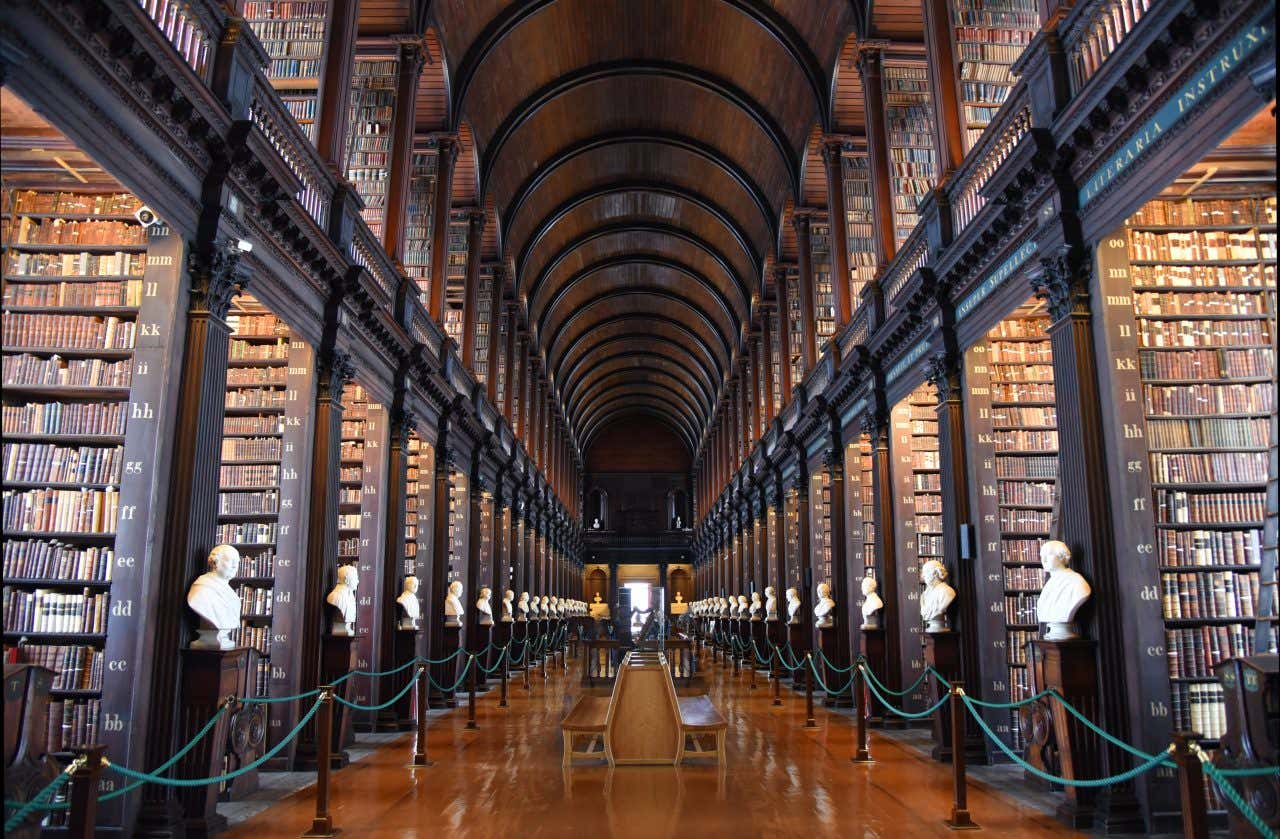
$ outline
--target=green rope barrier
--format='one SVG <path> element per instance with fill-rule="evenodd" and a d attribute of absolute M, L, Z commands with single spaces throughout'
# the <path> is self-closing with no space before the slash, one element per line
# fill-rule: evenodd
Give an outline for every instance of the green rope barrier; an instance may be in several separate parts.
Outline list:
<path fill-rule="evenodd" d="M 811 658 L 809 661 L 810 667 L 820 687 L 829 695 L 839 695 L 849 690 L 853 683 L 855 677 L 851 676 L 844 686 L 838 690 L 831 690 L 819 672 L 817 665 Z"/>
<path fill-rule="evenodd" d="M 897 708 L 887 699 L 883 696 L 872 682 L 868 679 L 867 684 L 870 690 L 891 713 L 907 719 L 921 719 L 930 716 L 950 699 L 949 694 L 943 696 L 932 706 L 922 712 L 910 712 Z"/>
<path fill-rule="evenodd" d="M 873 685 L 878 689 L 877 694 L 881 692 L 899 698 L 907 695 L 918 688 L 928 678 L 928 671 L 922 672 L 915 682 L 906 688 L 900 691 L 889 688 L 881 682 L 871 669 L 865 665 L 865 658 L 859 662 L 863 665 L 862 669 L 867 678 L 868 684 Z"/>
<path fill-rule="evenodd" d="M 502 646 L 498 659 L 492 668 L 487 668 L 477 662 L 477 666 L 481 671 L 487 675 L 496 672 L 502 665 L 504 659 L 507 655 L 507 648 Z"/>
<path fill-rule="evenodd" d="M 818 651 L 825 667 L 838 674 L 848 673 L 852 671 L 856 665 L 856 662 L 847 667 L 841 668 L 837 666 L 827 657 L 820 647 Z"/>
<path fill-rule="evenodd" d="M 339 703 L 354 710 L 363 711 L 376 711 L 385 709 L 393 705 L 405 696 L 415 685 L 414 680 L 410 680 L 401 691 L 389 700 L 381 704 L 366 706 L 351 702 L 338 695 L 335 693 L 333 698 Z"/>
<path fill-rule="evenodd" d="M 1215 768 L 1221 776 L 1229 778 L 1234 777 L 1256 777 L 1280 773 L 1280 766 L 1271 766 L 1231 769 L 1215 766 Z"/>
<path fill-rule="evenodd" d="M 51 810 L 53 806 L 46 806 L 46 802 L 50 799 L 65 785 L 70 781 L 71 775 L 81 761 L 78 759 L 70 764 L 49 783 L 27 802 L 5 801 L 5 808 L 18 808 L 15 812 L 7 818 L 4 824 L 4 833 L 8 834 L 24 821 L 31 812 Z"/>
<path fill-rule="evenodd" d="M 1153 756 L 1139 765 L 1125 772 L 1105 778 L 1095 779 L 1071 779 L 1059 777 L 1043 771 L 1026 761 L 997 735 L 990 728 L 967 695 L 962 695 L 965 706 L 988 738 L 1007 756 L 1014 762 L 1030 773 L 1048 782 L 1087 788 L 1097 788 L 1126 782 L 1162 765 L 1169 766 L 1175 765 L 1168 757 L 1168 750 L 1164 753 Z"/>
<path fill-rule="evenodd" d="M 1204 772 L 1210 777 L 1221 792 L 1265 839 L 1280 839 L 1277 834 L 1245 800 L 1225 776 L 1224 771 L 1213 764 L 1203 750 L 1196 746 L 1194 751 L 1201 761 Z M 1274 768 L 1263 767 L 1269 771 L 1274 771 Z"/>
<path fill-rule="evenodd" d="M 448 688 L 443 687 L 438 683 L 428 674 L 428 679 L 431 685 L 439 691 L 443 693 L 450 693 L 456 691 L 462 684 L 466 677 L 468 671 L 471 665 L 470 659 L 467 664 L 463 666 L 461 673 L 454 685 Z"/>
<path fill-rule="evenodd" d="M 389 670 L 381 671 L 375 671 L 353 670 L 341 678 L 346 679 L 355 676 L 379 678 L 399 673 L 420 662 L 420 659 L 416 656 L 404 664 Z M 334 682 L 335 685 L 340 682 Z"/>
<path fill-rule="evenodd" d="M 198 779 L 175 779 L 161 777 L 153 773 L 140 772 L 105 761 L 107 767 L 126 777 L 145 783 L 149 782 L 166 786 L 181 787 L 195 787 L 223 783 L 234 779 L 255 770 L 276 756 L 314 717 L 318 711 L 323 700 L 318 699 L 295 727 L 275 746 L 255 761 L 231 772 L 210 778 Z"/>
<path fill-rule="evenodd" d="M 303 693 L 282 697 L 248 697 L 240 699 L 241 702 L 248 704 L 267 704 L 288 702 L 296 700 L 309 698 L 317 696 L 320 692 L 317 688 Z"/>
<path fill-rule="evenodd" d="M 783 653 L 781 647 L 775 645 L 774 648 L 778 655 L 779 660 L 783 667 L 792 672 L 794 672 L 800 669 L 804 666 L 804 662 L 797 659 L 796 664 L 794 665 L 788 664 L 786 657 Z M 790 652 L 790 646 L 788 643 L 787 648 Z M 793 651 L 791 655 L 795 655 Z"/>
<path fill-rule="evenodd" d="M 925 671 L 925 675 L 931 675 L 944 687 L 949 691 L 952 686 L 950 681 L 948 680 L 938 671 L 931 665 L 927 665 Z"/>

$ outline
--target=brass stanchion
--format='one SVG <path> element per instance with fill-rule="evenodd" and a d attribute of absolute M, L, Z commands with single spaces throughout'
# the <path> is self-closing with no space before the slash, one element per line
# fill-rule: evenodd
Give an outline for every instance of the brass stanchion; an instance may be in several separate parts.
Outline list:
<path fill-rule="evenodd" d="M 817 727 L 814 712 L 813 681 L 813 670 L 811 653 L 806 653 L 805 668 L 806 717 L 805 728 Z"/>
<path fill-rule="evenodd" d="M 1175 732 L 1173 741 L 1174 747 L 1172 754 L 1178 767 L 1178 771 L 1181 805 L 1183 820 L 1183 834 L 1186 839 L 1205 839 L 1209 836 L 1207 818 L 1207 808 L 1201 763 L 1195 752 L 1199 735 L 1191 732 Z"/>
<path fill-rule="evenodd" d="M 857 738 L 855 756 L 851 759 L 857 763 L 869 763 L 874 762 L 869 753 L 868 742 L 867 720 L 869 709 L 864 682 L 863 665 L 857 664 L 854 670 L 854 693 L 855 711 L 857 723 Z"/>
<path fill-rule="evenodd" d="M 749 689 L 753 690 L 757 688 L 756 677 L 756 668 L 758 661 L 758 657 L 755 648 L 753 644 L 750 660 L 748 665 L 750 670 L 750 680 Z"/>
<path fill-rule="evenodd" d="M 963 699 L 964 695 L 963 683 L 959 681 L 952 681 L 950 697 L 952 756 L 954 790 L 954 798 L 950 818 L 943 821 L 952 830 L 979 830 L 979 825 L 973 822 L 967 808 L 967 788 L 965 754 L 965 719 L 967 712 Z"/>
<path fill-rule="evenodd" d="M 736 677 L 739 673 L 739 657 L 736 650 L 736 644 L 735 646 L 731 640 L 731 650 L 728 652 L 732 660 L 733 674 Z"/>
<path fill-rule="evenodd" d="M 781 669 L 781 657 L 776 646 L 774 649 L 774 656 L 771 660 L 771 669 L 773 677 L 773 706 L 778 707 L 782 706 L 781 691 L 782 670 Z"/>
<path fill-rule="evenodd" d="M 544 682 L 548 680 L 547 665 L 547 659 L 549 651 L 548 649 L 543 649 L 540 659 L 541 672 Z"/>
<path fill-rule="evenodd" d="M 522 673 L 523 677 L 523 687 L 527 692 L 531 689 L 529 672 L 532 665 L 530 657 L 530 651 L 526 632 L 526 638 L 524 642 L 524 649 Z"/>
<path fill-rule="evenodd" d="M 502 656 L 500 678 L 500 698 L 499 707 L 505 708 L 508 707 L 508 688 L 509 644 L 504 646 L 501 654 Z"/>
<path fill-rule="evenodd" d="M 68 835 L 77 839 L 91 839 L 95 836 L 96 814 L 99 779 L 104 762 L 105 747 L 98 745 L 86 748 L 76 760 L 71 769 L 69 784 L 69 808 Z"/>
<path fill-rule="evenodd" d="M 302 835 L 303 839 L 321 839 L 334 836 L 341 832 L 339 828 L 334 827 L 329 811 L 329 787 L 331 767 L 331 751 L 333 739 L 333 725 L 334 685 L 324 685 L 319 688 L 320 692 L 319 697 L 320 706 L 316 716 L 317 772 L 315 814 L 311 828 Z"/>
<path fill-rule="evenodd" d="M 427 722 L 428 700 L 428 669 L 425 664 L 419 666 L 416 682 L 416 706 L 417 720 L 414 753 L 410 767 L 430 767 L 432 763 L 427 756 Z"/>
<path fill-rule="evenodd" d="M 468 654 L 467 672 L 468 682 L 468 714 L 465 729 L 474 730 L 478 728 L 476 721 L 476 692 L 477 688 L 476 671 L 476 656 L 473 654 Z"/>

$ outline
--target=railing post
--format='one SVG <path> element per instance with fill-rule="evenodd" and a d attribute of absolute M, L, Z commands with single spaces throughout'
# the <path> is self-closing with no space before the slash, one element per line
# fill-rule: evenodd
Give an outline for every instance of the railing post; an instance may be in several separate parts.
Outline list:
<path fill-rule="evenodd" d="M 428 697 L 428 689 L 426 664 L 417 666 L 417 685 L 415 689 L 417 693 L 417 742 L 413 744 L 413 761 L 409 766 L 430 766 L 431 762 L 426 755 L 426 697 Z"/>
<path fill-rule="evenodd" d="M 757 688 L 756 677 L 756 668 L 758 661 L 758 657 L 756 649 L 753 643 L 750 655 L 748 666 L 750 670 L 750 680 L 749 689 L 753 690 Z"/>
<path fill-rule="evenodd" d="M 500 692 L 500 698 L 499 707 L 505 708 L 508 707 L 508 690 L 509 644 L 503 647 L 501 655 Z"/>
<path fill-rule="evenodd" d="M 866 690 L 864 682 L 863 665 L 855 664 L 853 677 L 855 710 L 857 726 L 857 735 L 855 756 L 851 759 L 856 763 L 869 763 L 874 762 L 870 755 L 868 745 L 867 719 L 869 711 L 869 704 L 866 698 Z"/>
<path fill-rule="evenodd" d="M 1178 767 L 1178 771 L 1183 827 L 1184 839 L 1205 839 L 1209 836 L 1203 772 L 1200 761 L 1195 752 L 1198 745 L 1199 734 L 1188 732 L 1175 732 L 1173 741 L 1174 745 L 1173 756 Z"/>
<path fill-rule="evenodd" d="M 540 664 L 542 677 L 544 682 L 548 680 L 547 665 L 547 659 L 549 652 L 549 637 L 545 636 L 539 636 L 544 639 L 546 643 L 540 655 Z"/>
<path fill-rule="evenodd" d="M 809 728 L 816 727 L 816 722 L 814 714 L 813 679 L 813 666 L 811 653 L 806 653 L 805 666 L 806 720 L 804 727 Z"/>
<path fill-rule="evenodd" d="M 965 756 L 965 726 L 967 710 L 963 700 L 964 694 L 963 683 L 959 681 L 952 681 L 950 696 L 953 777 L 954 783 L 954 798 L 950 818 L 944 821 L 952 830 L 972 830 L 979 829 L 979 825 L 972 821 L 967 806 L 967 786 Z"/>
<path fill-rule="evenodd" d="M 95 836 L 96 814 L 99 779 L 101 772 L 105 747 L 100 745 L 85 748 L 78 761 L 78 765 L 71 771 L 69 783 L 69 812 L 68 835 L 77 839 L 91 839 Z"/>
<path fill-rule="evenodd" d="M 316 719 L 317 771 L 315 814 L 311 828 L 302 835 L 303 839 L 321 839 L 337 835 L 339 831 L 335 829 L 329 811 L 329 787 L 331 767 L 331 751 L 333 740 L 333 723 L 334 685 L 322 685 L 319 689 L 319 699 L 320 705 Z"/>
<path fill-rule="evenodd" d="M 732 660 L 733 670 L 733 675 L 736 677 L 739 673 L 739 657 L 736 645 L 732 639 L 736 638 L 736 636 L 731 636 L 730 647 L 731 645 L 730 656 Z"/>
<path fill-rule="evenodd" d="M 773 678 L 773 698 L 772 705 L 776 707 L 782 706 L 781 691 L 782 668 L 781 667 L 781 655 L 779 650 L 775 645 L 774 650 L 774 655 L 771 659 L 771 667 Z"/>
<path fill-rule="evenodd" d="M 476 721 L 476 696 L 477 684 L 476 671 L 477 667 L 475 654 L 469 653 L 467 666 L 468 690 L 468 714 L 465 729 L 474 730 L 478 728 Z"/>
<path fill-rule="evenodd" d="M 528 644 L 527 631 L 523 644 L 524 648 L 522 673 L 523 677 L 523 686 L 526 691 L 531 690 L 530 679 L 530 671 L 532 664 L 530 657 L 530 645 Z"/>

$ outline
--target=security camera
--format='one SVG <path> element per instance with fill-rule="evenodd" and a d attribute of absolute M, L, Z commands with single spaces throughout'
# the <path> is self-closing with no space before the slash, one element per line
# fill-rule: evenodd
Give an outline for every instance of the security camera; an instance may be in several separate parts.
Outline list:
<path fill-rule="evenodd" d="M 253 250 L 253 243 L 247 240 L 239 239 L 236 243 L 237 250 L 247 254 Z"/>
<path fill-rule="evenodd" d="M 144 226 L 150 226 L 159 222 L 160 220 L 158 216 L 152 209 L 144 205 L 138 208 L 134 214 L 137 221 Z"/>

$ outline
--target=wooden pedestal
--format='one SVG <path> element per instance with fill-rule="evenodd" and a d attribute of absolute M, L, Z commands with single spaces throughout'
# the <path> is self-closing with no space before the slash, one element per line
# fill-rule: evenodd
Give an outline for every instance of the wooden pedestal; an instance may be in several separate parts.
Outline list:
<path fill-rule="evenodd" d="M 392 731 L 406 731 L 414 729 L 414 702 L 413 691 L 409 691 L 390 708 L 377 712 L 376 730 L 385 732 Z M 394 637 L 393 666 L 400 667 L 413 659 L 420 644 L 419 637 L 426 633 L 419 629 L 404 629 L 396 628 Z M 404 670 L 382 680 L 385 685 L 377 694 L 382 702 L 398 694 L 416 677 L 417 667 L 409 667 Z"/>
<path fill-rule="evenodd" d="M 768 641 L 766 624 L 762 619 L 749 622 L 749 644 L 754 644 L 754 648 L 748 650 L 748 660 L 755 669 L 769 669 L 760 659 L 768 660 L 771 652 L 771 648 Z"/>
<path fill-rule="evenodd" d="M 332 684 L 356 667 L 355 636 L 339 636 L 326 633 L 321 640 L 321 685 Z M 331 747 L 331 767 L 342 768 L 349 763 L 348 747 L 354 744 L 354 733 L 352 712 L 348 706 L 335 702 Z M 354 679 L 346 679 L 336 689 L 336 694 L 350 700 Z"/>
<path fill-rule="evenodd" d="M 837 690 L 848 683 L 852 677 L 852 672 L 837 672 L 836 668 L 843 670 L 849 666 L 847 652 L 839 648 L 837 629 L 834 626 L 818 630 L 819 647 L 826 661 L 815 655 L 827 687 Z M 824 707 L 849 708 L 853 707 L 851 688 L 837 693 L 824 692 Z M 815 690 L 822 690 L 820 686 L 815 685 Z M 825 665 L 829 661 L 832 666 Z"/>
<path fill-rule="evenodd" d="M 471 653 L 477 653 L 476 664 L 488 667 L 492 666 L 492 661 L 496 661 L 497 653 L 488 650 L 491 641 L 493 625 L 476 625 L 472 629 L 474 636 L 468 639 L 468 647 Z M 489 678 L 481 667 L 476 666 L 474 674 L 474 682 L 477 692 L 485 692 L 490 688 L 487 683 Z M 463 690 L 467 687 L 469 681 L 463 684 Z M 461 660 L 465 663 L 467 657 L 463 656 Z M 496 671 L 492 678 L 497 678 Z"/>
<path fill-rule="evenodd" d="M 1095 641 L 1084 639 L 1062 641 L 1037 640 L 1033 642 L 1043 670 L 1044 689 L 1054 689 L 1089 719 L 1101 719 L 1097 700 L 1099 687 Z M 1052 707 L 1053 730 L 1056 742 L 1060 774 L 1066 778 L 1095 778 L 1101 775 L 1101 740 L 1072 715 L 1053 702 Z M 1078 829 L 1092 826 L 1096 810 L 1096 793 L 1094 789 L 1065 785 L 1061 802 L 1054 816 L 1065 825 Z"/>
<path fill-rule="evenodd" d="M 881 628 L 871 629 L 860 629 L 861 647 L 860 652 L 865 659 L 867 668 L 882 682 L 886 679 L 887 664 L 885 630 Z M 884 727 L 888 715 L 882 702 L 873 695 L 868 688 L 865 697 L 859 697 L 868 703 L 868 725 L 875 727 Z"/>
<path fill-rule="evenodd" d="M 784 644 L 784 656 L 794 660 L 788 663 L 804 665 L 799 669 L 792 671 L 788 669 L 785 677 L 790 681 L 792 689 L 801 692 L 805 691 L 805 656 L 811 651 L 811 627 L 805 623 L 790 623 L 786 625 L 787 636 L 791 649 L 790 656 L 786 653 Z"/>
<path fill-rule="evenodd" d="M 950 682 L 962 678 L 960 634 L 952 629 L 941 632 L 926 633 L 924 648 L 926 665 L 931 666 Z M 942 762 L 950 762 L 952 758 L 951 725 L 951 702 L 946 702 L 933 714 L 932 728 L 935 745 L 931 751 L 932 758 Z M 966 762 L 972 764 L 984 764 L 988 762 L 983 736 L 974 723 L 966 724 L 966 741 L 963 745 Z M 948 689 L 930 676 L 929 682 L 933 684 L 932 701 L 936 701 L 949 693 Z"/>
<path fill-rule="evenodd" d="M 182 684 L 178 710 L 178 742 L 188 743 L 214 715 L 225 697 L 239 694 L 248 668 L 249 648 L 229 650 L 182 650 Z M 182 809 L 182 821 L 187 837 L 207 837 L 227 828 L 226 819 L 215 812 L 219 791 L 217 785 L 179 788 L 177 797 Z M 175 777 L 192 779 L 211 777 L 222 773 L 230 716 L 223 713 L 215 724 L 211 732 L 199 740 L 178 764 Z"/>
<path fill-rule="evenodd" d="M 55 673 L 47 668 L 28 664 L 5 664 L 4 669 L 4 794 L 7 801 L 29 801 L 56 778 L 59 768 L 53 759 L 47 756 L 49 694 Z M 28 819 L 24 824 L 4 834 L 15 839 L 34 839 L 42 833 L 36 820 Z"/>
<path fill-rule="evenodd" d="M 429 706 L 433 708 L 456 707 L 456 699 L 453 690 L 444 690 L 453 686 L 459 675 L 461 666 L 460 657 L 454 657 L 443 663 L 431 665 L 432 679 L 435 683 L 429 693 Z M 446 657 L 456 652 L 461 647 L 462 639 L 461 627 L 445 625 L 443 629 L 442 657 Z"/>

